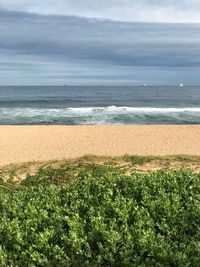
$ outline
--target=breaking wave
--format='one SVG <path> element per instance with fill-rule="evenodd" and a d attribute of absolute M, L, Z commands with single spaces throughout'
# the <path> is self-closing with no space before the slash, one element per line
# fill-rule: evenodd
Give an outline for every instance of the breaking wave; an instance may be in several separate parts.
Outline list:
<path fill-rule="evenodd" d="M 58 109 L 54 108 L 17 108 L 0 108 L 0 124 L 59 124 L 70 125 L 93 124 L 171 124 L 200 124 L 200 107 L 192 107 L 178 108 L 172 107 L 168 108 L 156 107 L 128 107 L 124 106 L 120 107 L 114 106 L 109 106 L 107 107 L 91 107 L 69 108 L 62 108 Z"/>

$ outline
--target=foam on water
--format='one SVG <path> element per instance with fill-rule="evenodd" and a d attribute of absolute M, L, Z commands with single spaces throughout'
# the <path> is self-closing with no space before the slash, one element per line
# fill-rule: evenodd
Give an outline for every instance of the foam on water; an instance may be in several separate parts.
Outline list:
<path fill-rule="evenodd" d="M 120 107 L 114 106 L 109 106 L 107 107 L 92 107 L 70 108 L 65 108 L 59 109 L 53 108 L 49 109 L 39 108 L 0 108 L 0 124 L 73 124 L 134 124 L 153 123 L 157 124 L 164 123 L 176 123 L 174 124 L 190 123 L 192 124 L 199 123 L 200 119 L 200 107 L 193 107 L 177 108 L 173 107 L 169 108 L 137 107 L 128 107 L 124 106 Z"/>
<path fill-rule="evenodd" d="M 200 124 L 200 87 L 183 86 L 184 88 L 159 86 L 160 87 L 148 86 L 145 87 L 121 86 L 45 86 L 5 87 L 0 86 L 0 124 L 64 124 L 68 125 L 89 124 Z"/>

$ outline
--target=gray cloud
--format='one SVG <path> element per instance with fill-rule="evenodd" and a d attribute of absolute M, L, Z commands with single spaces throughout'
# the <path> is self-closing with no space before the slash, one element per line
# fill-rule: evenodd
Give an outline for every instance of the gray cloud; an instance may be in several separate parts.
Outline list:
<path fill-rule="evenodd" d="M 33 12 L 43 14 L 71 15 L 91 17 L 107 18 L 116 20 L 129 21 L 163 22 L 200 22 L 199 12 L 200 10 L 200 1 L 198 0 L 149 0 L 78 0 L 29 0 L 0 0 L 0 6 L 9 9 L 19 11 Z"/>
<path fill-rule="evenodd" d="M 168 83 L 170 78 L 171 84 L 178 79 L 189 83 L 192 82 L 196 83 L 199 78 L 195 75 L 200 69 L 200 24 L 171 24 L 139 23 L 119 22 L 106 20 L 90 19 L 70 16 L 40 15 L 23 12 L 16 12 L 0 9 L 0 72 L 2 83 L 8 84 L 17 82 L 32 83 L 57 83 L 65 81 L 69 81 L 73 83 L 83 83 L 106 82 L 113 83 L 118 82 L 139 83 L 147 80 L 153 83 Z"/>

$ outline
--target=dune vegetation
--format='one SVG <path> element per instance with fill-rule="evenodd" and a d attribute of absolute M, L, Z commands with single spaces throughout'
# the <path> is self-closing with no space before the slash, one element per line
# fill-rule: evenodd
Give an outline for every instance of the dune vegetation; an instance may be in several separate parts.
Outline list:
<path fill-rule="evenodd" d="M 2 173 L 0 181 L 0 266 L 200 266 L 200 174 L 185 168 L 177 170 L 167 168 L 151 172 L 141 172 L 130 169 L 129 173 L 126 168 L 121 168 L 115 164 L 87 164 L 76 167 L 71 164 L 64 164 L 39 168 L 34 174 L 29 174 L 21 181 L 15 181 L 13 172 L 6 181 Z M 146 160 L 126 158 L 128 160 L 142 164 L 151 161 L 150 157 Z"/>

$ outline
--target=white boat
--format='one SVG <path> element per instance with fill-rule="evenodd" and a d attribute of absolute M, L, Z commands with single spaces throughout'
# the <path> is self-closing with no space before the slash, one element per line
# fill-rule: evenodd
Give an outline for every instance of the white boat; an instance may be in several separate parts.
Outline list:
<path fill-rule="evenodd" d="M 184 86 L 183 83 L 179 83 L 178 86 L 179 87 L 183 87 Z"/>

